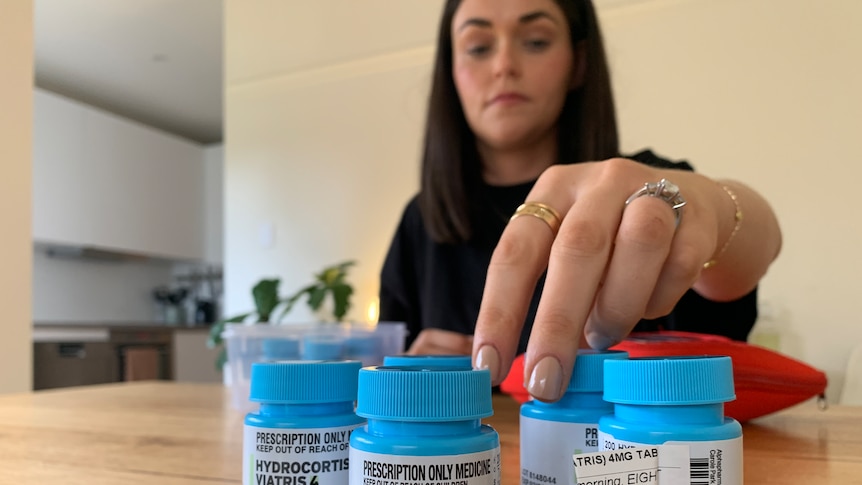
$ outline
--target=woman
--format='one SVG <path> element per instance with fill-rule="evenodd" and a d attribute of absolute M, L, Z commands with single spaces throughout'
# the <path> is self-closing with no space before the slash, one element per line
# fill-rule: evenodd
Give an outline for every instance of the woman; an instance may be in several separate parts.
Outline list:
<path fill-rule="evenodd" d="M 715 181 L 691 171 L 689 164 L 668 162 L 647 151 L 621 159 L 608 71 L 595 11 L 589 0 L 448 0 L 441 19 L 426 130 L 420 194 L 407 206 L 382 270 L 380 319 L 406 321 L 411 332 L 410 353 L 472 353 L 476 368 L 489 367 L 494 383 L 500 383 L 516 353 L 526 351 L 525 380 L 528 391 L 538 400 L 558 400 L 569 379 L 579 344 L 604 349 L 623 339 L 633 328 L 699 331 L 745 340 L 756 318 L 756 285 L 780 250 L 781 234 L 774 214 L 764 199 L 740 182 Z"/>

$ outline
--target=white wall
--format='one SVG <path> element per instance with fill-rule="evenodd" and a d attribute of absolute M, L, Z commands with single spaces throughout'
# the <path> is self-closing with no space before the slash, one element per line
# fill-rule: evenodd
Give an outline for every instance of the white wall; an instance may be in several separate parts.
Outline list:
<path fill-rule="evenodd" d="M 41 323 L 97 323 L 101 322 L 130 323 L 140 323 L 158 321 L 162 317 L 151 295 L 154 287 L 172 282 L 172 264 L 162 261 L 99 261 L 87 259 L 66 259 L 47 256 L 45 251 L 39 248 L 33 254 L 33 299 L 32 320 Z"/>
<path fill-rule="evenodd" d="M 862 246 L 862 228 L 854 222 L 862 170 L 857 153 L 862 116 L 862 32 L 858 27 L 862 12 L 862 2 L 843 0 L 724 0 L 720 2 L 697 0 L 648 1 L 634 7 L 609 10 L 602 13 L 615 79 L 624 148 L 651 146 L 665 155 L 688 158 L 702 174 L 744 180 L 764 194 L 776 210 L 784 235 L 783 251 L 760 286 L 762 317 L 755 328 L 756 332 L 776 332 L 780 350 L 829 372 L 829 399 L 838 397 L 849 352 L 854 343 L 862 341 L 862 327 L 855 302 L 862 262 L 857 249 Z"/>
<path fill-rule="evenodd" d="M 204 149 L 203 145 L 38 88 L 35 92 L 33 151 L 33 238 L 38 241 L 94 246 L 177 259 L 201 259 L 204 253 Z"/>
<path fill-rule="evenodd" d="M 0 64 L 0 165 L 0 206 L 2 210 L 2 237 L 0 241 L 0 259 L 2 266 L 0 273 L 0 300 L 3 309 L 2 338 L 0 342 L 0 392 L 18 392 L 32 389 L 32 348 L 30 344 L 31 298 L 31 162 L 33 53 L 33 6 L 30 0 L 5 2 L 0 17 L 0 43 L 3 47 L 3 60 Z"/>
<path fill-rule="evenodd" d="M 217 270 L 222 261 L 222 218 L 223 150 L 221 144 L 213 144 L 202 148 L 204 185 L 202 207 L 204 235 L 205 263 L 175 263 L 162 259 L 119 261 L 103 261 L 49 257 L 42 245 L 38 245 L 33 257 L 33 299 L 32 320 L 41 323 L 72 323 L 89 322 L 144 323 L 162 320 L 163 314 L 150 296 L 155 286 L 171 284 L 177 276 L 187 275 L 194 271 L 200 273 L 208 265 Z M 193 302 L 188 299 L 189 321 L 193 318 Z M 201 296 L 210 296 L 208 292 Z"/>
<path fill-rule="evenodd" d="M 862 33 L 855 25 L 862 14 L 862 2 L 843 0 L 648 0 L 635 2 L 600 2 L 615 82 L 624 149 L 649 146 L 665 156 L 689 159 L 699 171 L 711 176 L 739 178 L 761 191 L 776 206 L 786 240 L 782 254 L 761 285 L 764 314 L 755 331 L 776 331 L 779 349 L 829 372 L 829 398 L 836 399 L 850 345 L 862 339 L 853 293 L 862 263 L 857 255 L 862 230 L 847 220 L 856 205 L 861 170 L 854 157 L 862 112 L 861 84 Z M 323 264 L 350 257 L 360 260 L 351 280 L 358 286 L 357 304 L 364 306 L 377 292 L 377 273 L 402 207 L 418 186 L 418 158 L 430 59 L 440 2 L 403 3 L 380 0 L 362 4 L 367 13 L 350 23 L 352 1 L 328 0 L 304 7 L 312 10 L 299 17 L 277 2 L 226 1 L 226 75 L 225 218 L 226 305 L 229 313 L 250 309 L 249 287 L 262 276 L 282 276 L 285 289 L 295 289 Z M 267 223 L 275 227 L 276 239 L 271 246 L 261 247 L 258 230 Z M 391 35 L 390 44 L 380 43 L 381 35 Z M 281 26 L 305 18 L 305 25 Z M 363 307 L 352 316 L 364 317 Z"/>
<path fill-rule="evenodd" d="M 34 93 L 33 185 L 33 238 L 37 246 L 33 261 L 33 321 L 40 323 L 141 323 L 162 321 L 164 314 L 151 295 L 155 286 L 176 284 L 175 276 L 201 271 L 205 265 L 220 265 L 222 258 L 222 178 L 223 152 L 220 144 L 205 146 L 44 90 L 36 89 Z M 105 261 L 48 257 L 45 249 L 56 243 L 72 246 L 89 245 L 137 254 L 162 256 L 143 260 Z M 190 297 L 187 303 L 190 322 L 194 304 Z M 178 263 L 192 258 L 204 259 L 203 263 Z"/>
<path fill-rule="evenodd" d="M 417 159 L 432 48 L 428 44 L 436 28 L 429 20 L 438 14 L 440 2 L 330 0 L 299 5 L 291 2 L 225 2 L 226 103 L 225 130 L 225 230 L 226 312 L 230 314 L 252 309 L 250 288 L 260 277 L 281 276 L 283 293 L 305 286 L 322 266 L 348 259 L 359 261 L 349 277 L 356 287 L 352 317 L 364 321 L 368 304 L 376 299 L 379 269 L 402 208 L 418 186 Z M 288 318 L 298 320 L 313 318 L 303 307 Z M 275 236 L 272 245 L 260 240 L 270 227 Z"/>
<path fill-rule="evenodd" d="M 204 164 L 203 170 L 204 182 L 204 199 L 203 203 L 204 219 L 203 223 L 204 237 L 204 257 L 207 262 L 215 264 L 221 264 L 223 257 L 223 220 L 224 192 L 223 188 L 224 182 L 223 178 L 224 168 L 224 152 L 223 145 L 219 143 L 206 146 L 203 150 Z"/>

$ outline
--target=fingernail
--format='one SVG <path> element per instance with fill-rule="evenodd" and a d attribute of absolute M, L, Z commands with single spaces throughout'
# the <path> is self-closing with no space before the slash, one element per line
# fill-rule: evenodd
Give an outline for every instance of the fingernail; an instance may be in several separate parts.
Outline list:
<path fill-rule="evenodd" d="M 603 334 L 596 332 L 590 332 L 585 335 L 588 345 L 589 343 L 590 348 L 598 350 L 605 350 L 617 343 L 615 340 Z"/>
<path fill-rule="evenodd" d="M 561 390 L 562 378 L 562 369 L 557 359 L 551 356 L 547 356 L 538 362 L 531 373 L 527 389 L 532 396 L 541 401 L 551 402 L 559 399 Z"/>
<path fill-rule="evenodd" d="M 498 384 L 497 380 L 499 375 L 500 363 L 499 355 L 495 348 L 487 345 L 480 348 L 476 355 L 475 364 L 475 369 L 489 369 L 492 383 Z"/>

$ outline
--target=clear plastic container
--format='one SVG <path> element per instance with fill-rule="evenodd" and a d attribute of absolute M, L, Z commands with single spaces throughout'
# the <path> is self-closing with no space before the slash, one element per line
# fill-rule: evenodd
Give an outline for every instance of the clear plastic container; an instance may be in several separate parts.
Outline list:
<path fill-rule="evenodd" d="M 228 325 L 222 335 L 227 351 L 227 361 L 224 367 L 224 382 L 231 390 L 233 406 L 237 409 L 247 412 L 257 408 L 249 399 L 251 368 L 253 363 L 280 360 L 358 360 L 365 366 L 382 365 L 384 356 L 403 352 L 407 332 L 405 324 L 400 322 L 381 322 L 375 325 L 348 323 L 302 324 L 285 324 L 281 325 L 263 324 L 248 325 L 240 324 Z"/>

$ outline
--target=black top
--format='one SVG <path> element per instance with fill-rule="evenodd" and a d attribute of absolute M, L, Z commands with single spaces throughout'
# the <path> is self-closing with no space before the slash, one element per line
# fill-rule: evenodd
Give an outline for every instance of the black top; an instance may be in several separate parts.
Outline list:
<path fill-rule="evenodd" d="M 405 321 L 410 334 L 407 340 L 408 347 L 423 328 L 439 328 L 472 335 L 478 315 L 487 270 L 492 253 L 511 215 L 526 198 L 534 181 L 513 186 L 480 186 L 476 200 L 480 203 L 475 218 L 471 219 L 473 236 L 469 242 L 454 244 L 435 243 L 426 232 L 417 199 L 413 198 L 406 207 L 386 258 L 381 274 L 379 321 Z M 716 302 L 707 300 L 691 289 L 682 297 L 670 315 L 654 320 L 641 320 L 635 331 L 674 330 L 723 335 L 743 342 L 757 319 L 756 290 L 733 302 Z M 687 162 L 671 162 L 658 157 L 650 151 L 643 151 L 629 158 L 660 168 L 693 170 Z M 539 281 L 533 296 L 519 344 L 519 353 L 525 351 L 545 277 Z"/>

